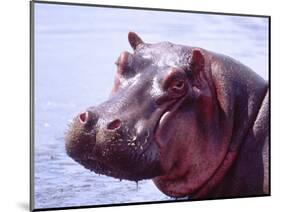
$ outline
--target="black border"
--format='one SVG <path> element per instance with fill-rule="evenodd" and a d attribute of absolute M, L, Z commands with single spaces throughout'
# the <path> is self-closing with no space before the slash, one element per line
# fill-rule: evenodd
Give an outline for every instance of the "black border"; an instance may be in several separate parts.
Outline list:
<path fill-rule="evenodd" d="M 172 203 L 194 201 L 214 200 L 235 199 L 245 198 L 260 197 L 271 197 L 271 15 L 246 14 L 202 11 L 181 10 L 175 9 L 153 8 L 138 7 L 128 6 L 106 5 L 98 4 L 82 3 L 64 2 L 42 1 L 38 0 L 32 0 L 28 3 L 30 3 L 30 68 L 30 108 L 30 157 L 30 182 L 30 211 L 47 211 L 58 210 L 77 209 L 96 208 L 105 207 L 120 206 L 143 205 L 162 203 Z M 269 106 L 269 194 L 248 196 L 236 196 L 217 198 L 208 198 L 192 200 L 178 199 L 180 200 L 174 199 L 161 201 L 139 202 L 126 203 L 108 204 L 93 205 L 75 206 L 66 207 L 48 208 L 34 208 L 34 151 L 34 91 L 34 77 L 35 73 L 34 68 L 34 57 L 35 53 L 34 48 L 34 3 L 48 4 L 76 6 L 97 7 L 106 8 L 129 9 L 153 11 L 175 12 L 200 14 L 219 15 L 236 16 L 245 17 L 268 18 L 268 72 Z"/>

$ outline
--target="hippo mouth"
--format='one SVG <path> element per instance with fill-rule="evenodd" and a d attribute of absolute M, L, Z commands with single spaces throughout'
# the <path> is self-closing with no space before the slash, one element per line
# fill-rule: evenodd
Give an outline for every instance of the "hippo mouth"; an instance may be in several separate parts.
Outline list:
<path fill-rule="evenodd" d="M 157 176 L 161 173 L 158 161 L 157 160 L 157 156 L 151 156 L 154 154 L 152 150 L 153 149 L 153 144 L 151 141 L 147 141 L 147 145 L 144 145 L 141 151 L 136 151 L 137 148 L 130 151 L 130 148 L 124 148 L 124 151 L 120 152 L 120 148 L 116 150 L 116 154 L 111 152 L 111 155 L 116 155 L 108 158 L 113 158 L 116 162 L 104 160 L 104 157 L 102 157 L 95 152 L 94 155 L 96 156 L 89 157 L 91 165 L 91 170 L 99 174 L 103 174 L 104 175 L 109 176 L 120 179 L 124 179 L 133 181 L 137 181 L 145 179 L 150 179 Z"/>
<path fill-rule="evenodd" d="M 121 180 L 126 179 L 124 180 L 138 181 L 140 180 L 152 178 L 151 173 L 149 174 L 151 175 L 144 175 L 143 172 L 144 171 L 138 172 L 136 170 L 132 171 L 128 171 L 118 167 L 111 165 L 96 157 L 89 153 L 90 154 L 85 154 L 85 158 L 77 160 L 76 161 L 81 164 L 86 168 L 100 175 L 104 175 L 116 178 Z M 133 163 L 129 164 L 128 165 L 128 166 L 133 167 Z M 152 170 L 148 171 L 151 172 Z M 145 151 L 146 150 L 142 151 L 145 152 Z"/>

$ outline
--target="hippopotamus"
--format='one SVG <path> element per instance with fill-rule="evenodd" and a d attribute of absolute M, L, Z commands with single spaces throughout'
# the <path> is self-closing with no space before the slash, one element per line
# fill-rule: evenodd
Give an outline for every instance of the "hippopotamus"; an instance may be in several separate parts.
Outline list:
<path fill-rule="evenodd" d="M 134 52 L 123 51 L 115 62 L 117 67 L 114 83 L 108 100 L 97 106 L 92 106 L 75 116 L 65 136 L 65 145 L 67 154 L 77 162 L 94 172 L 116 178 L 137 181 L 147 179 L 152 179 L 157 188 L 169 197 L 180 198 L 187 197 L 191 199 L 222 198 L 269 195 L 269 168 L 268 163 L 269 143 L 269 94 L 267 81 L 262 78 L 249 68 L 233 58 L 201 48 L 175 44 L 168 42 L 152 43 L 145 43 L 135 32 L 129 32 L 128 40 Z"/>

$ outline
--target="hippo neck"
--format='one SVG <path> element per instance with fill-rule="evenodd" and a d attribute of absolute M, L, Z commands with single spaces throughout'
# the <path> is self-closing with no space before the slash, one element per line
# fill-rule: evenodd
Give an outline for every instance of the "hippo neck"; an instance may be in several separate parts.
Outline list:
<path fill-rule="evenodd" d="M 217 57 L 215 53 L 211 59 L 212 63 L 211 71 L 215 70 L 212 74 L 214 85 L 216 92 L 218 103 L 221 109 L 221 118 L 229 128 L 228 131 L 231 132 L 228 139 L 230 143 L 229 148 L 224 160 L 216 172 L 207 183 L 192 196 L 194 198 L 199 198 L 203 196 L 216 197 L 257 195 L 262 193 L 262 185 L 263 174 L 262 159 L 259 157 L 257 167 L 252 167 L 249 171 L 246 167 L 251 167 L 249 158 L 256 158 L 262 154 L 264 142 L 256 147 L 255 138 L 252 134 L 253 128 L 263 101 L 265 98 L 268 87 L 267 83 L 260 77 L 251 70 L 242 64 L 228 57 L 221 56 Z M 252 177 L 246 178 L 250 171 Z M 241 180 L 242 175 L 246 180 Z M 242 190 L 236 188 L 243 188 Z"/>
<path fill-rule="evenodd" d="M 268 123 L 269 113 L 268 92 L 265 96 L 257 116 L 255 120 L 254 124 L 247 133 L 244 139 L 243 138 L 244 142 L 240 144 L 239 152 L 237 154 L 235 161 L 229 170 L 225 175 L 224 180 L 215 187 L 208 195 L 214 197 L 220 197 L 224 196 L 229 197 L 253 196 L 269 194 L 268 179 L 268 156 L 269 152 L 268 147 L 268 141 L 269 137 L 268 133 L 269 131 L 268 126 L 263 123 Z"/>
<path fill-rule="evenodd" d="M 218 67 L 211 67 L 211 71 L 216 70 L 216 73 L 212 72 L 213 81 L 215 86 L 218 103 L 221 109 L 222 115 L 225 119 L 224 121 L 230 126 L 232 131 L 230 141 L 231 139 L 230 151 L 237 151 L 243 139 L 254 124 L 263 100 L 265 98 L 268 88 L 267 82 L 246 66 L 231 58 L 221 55 L 217 58 L 215 54 L 214 59 L 213 66 L 220 66 Z"/>

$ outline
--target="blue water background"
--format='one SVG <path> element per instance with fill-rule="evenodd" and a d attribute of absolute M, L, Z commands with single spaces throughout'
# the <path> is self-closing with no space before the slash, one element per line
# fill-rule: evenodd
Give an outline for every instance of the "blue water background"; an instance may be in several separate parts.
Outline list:
<path fill-rule="evenodd" d="M 52 207 L 60 207 L 153 201 L 171 199 L 158 191 L 150 180 L 139 181 L 137 188 L 136 183 L 97 175 L 85 169 L 67 156 L 64 149 L 64 135 L 67 125 L 76 114 L 89 106 L 96 105 L 106 100 L 111 89 L 116 68 L 114 64 L 119 54 L 124 50 L 132 51 L 126 39 L 128 31 L 135 31 L 147 42 L 168 41 L 181 44 L 200 47 L 231 56 L 250 67 L 266 80 L 268 76 L 268 21 L 264 18 L 227 16 L 199 14 L 120 9 L 101 8 L 63 5 L 52 5 L 36 3 L 35 8 L 35 204 L 35 208 Z"/>

